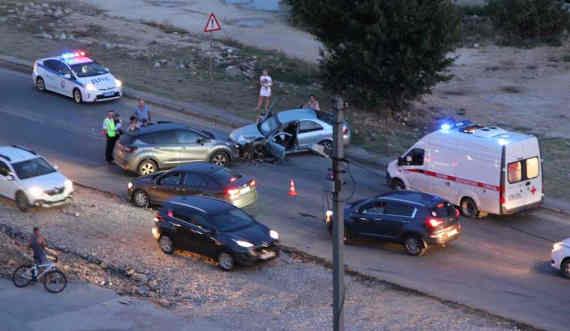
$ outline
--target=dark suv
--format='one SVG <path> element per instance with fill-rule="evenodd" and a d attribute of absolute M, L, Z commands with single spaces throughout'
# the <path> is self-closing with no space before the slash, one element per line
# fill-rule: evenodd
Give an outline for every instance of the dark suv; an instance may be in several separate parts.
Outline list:
<path fill-rule="evenodd" d="M 345 208 L 345 242 L 361 237 L 385 240 L 402 243 L 408 254 L 415 256 L 423 255 L 430 245 L 440 245 L 444 246 L 450 241 L 457 239 L 461 232 L 461 226 L 459 222 L 459 211 L 450 203 L 437 196 L 424 193 L 408 191 L 397 191 L 388 193 L 374 198 L 362 200 L 349 204 Z M 332 222 L 329 217 L 325 220 L 330 232 L 332 228 Z"/>
<path fill-rule="evenodd" d="M 250 265 L 260 261 L 268 260 L 279 256 L 279 233 L 258 222 L 242 210 L 224 201 L 205 197 L 175 197 L 165 203 L 157 213 L 155 219 L 155 225 L 152 230 L 153 235 L 163 252 L 171 255 L 175 248 L 189 250 L 217 260 L 221 269 L 227 271 L 232 270 L 236 263 L 244 265 Z"/>
<path fill-rule="evenodd" d="M 140 175 L 149 175 L 160 169 L 171 168 L 185 163 L 197 161 L 204 161 L 225 167 L 229 166 L 234 156 L 239 155 L 239 151 L 228 140 L 218 139 L 212 133 L 193 129 L 183 124 L 167 123 L 157 123 L 137 130 L 124 133 L 116 145 L 114 151 L 114 162 L 125 170 L 136 172 Z"/>

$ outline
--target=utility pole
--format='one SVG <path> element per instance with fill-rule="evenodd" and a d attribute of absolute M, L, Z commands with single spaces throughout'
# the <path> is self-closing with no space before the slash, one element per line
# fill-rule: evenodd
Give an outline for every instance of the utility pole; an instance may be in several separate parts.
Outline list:
<path fill-rule="evenodd" d="M 333 99 L 333 107 L 336 113 L 336 120 L 333 129 L 333 156 L 332 161 L 334 188 L 333 197 L 333 233 L 332 237 L 333 241 L 333 331 L 344 331 L 344 303 L 345 295 L 344 272 L 344 202 L 342 199 L 342 192 L 344 168 L 344 146 L 343 142 L 344 108 L 344 103 L 342 97 L 338 96 Z"/>

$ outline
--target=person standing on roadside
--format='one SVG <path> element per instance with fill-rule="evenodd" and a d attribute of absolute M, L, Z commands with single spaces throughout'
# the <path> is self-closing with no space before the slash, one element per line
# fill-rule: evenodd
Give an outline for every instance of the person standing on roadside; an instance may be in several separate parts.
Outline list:
<path fill-rule="evenodd" d="M 108 114 L 103 123 L 102 133 L 105 135 L 106 139 L 105 162 L 112 163 L 113 159 L 113 152 L 114 148 L 117 138 L 117 133 L 115 123 L 115 117 L 113 111 L 109 111 Z"/>
<path fill-rule="evenodd" d="M 265 100 L 265 111 L 267 112 L 269 107 L 271 95 L 272 78 L 269 75 L 267 70 L 263 70 L 262 77 L 261 75 L 259 80 L 260 84 L 260 89 L 256 111 L 260 109 L 262 105 L 264 100 Z"/>
<path fill-rule="evenodd" d="M 316 111 L 319 111 L 320 109 L 319 103 L 315 95 L 311 95 L 310 94 L 309 99 L 305 105 L 304 104 L 303 108 L 308 108 L 312 109 Z"/>
<path fill-rule="evenodd" d="M 47 246 L 47 243 L 45 239 L 40 233 L 39 227 L 33 227 L 33 234 L 31 239 L 27 247 L 33 250 L 33 257 L 35 266 L 33 269 L 33 276 L 32 274 L 33 279 L 37 279 L 38 270 L 38 266 L 42 265 L 47 263 L 47 258 L 45 250 Z"/>
<path fill-rule="evenodd" d="M 147 123 L 151 121 L 151 116 L 150 111 L 148 105 L 146 105 L 144 100 L 140 97 L 139 102 L 137 107 L 135 110 L 134 116 L 136 117 L 138 122 L 141 123 L 145 121 L 145 119 Z"/>

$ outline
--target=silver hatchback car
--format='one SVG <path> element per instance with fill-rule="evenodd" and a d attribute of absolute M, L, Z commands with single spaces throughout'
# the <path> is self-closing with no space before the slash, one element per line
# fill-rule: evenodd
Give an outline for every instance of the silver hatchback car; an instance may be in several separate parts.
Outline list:
<path fill-rule="evenodd" d="M 233 159 L 239 155 L 239 151 L 235 145 L 226 140 L 218 139 L 211 132 L 195 130 L 183 124 L 167 123 L 159 123 L 126 133 L 121 136 L 114 149 L 114 162 L 122 168 L 128 171 L 132 171 L 144 176 L 149 175 L 158 170 L 172 168 L 182 164 L 198 161 L 204 161 L 225 167 L 229 166 Z"/>

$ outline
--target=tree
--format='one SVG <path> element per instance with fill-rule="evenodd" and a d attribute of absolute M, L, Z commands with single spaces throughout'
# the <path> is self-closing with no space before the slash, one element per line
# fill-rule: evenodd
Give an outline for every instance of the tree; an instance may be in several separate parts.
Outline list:
<path fill-rule="evenodd" d="M 455 60 L 448 55 L 455 48 L 460 38 L 459 29 L 460 19 L 459 14 L 450 0 L 289 0 L 295 16 L 323 45 L 320 62 L 321 79 L 324 87 L 334 93 L 341 93 L 350 99 L 352 103 L 371 109 L 384 104 L 397 111 L 402 109 L 411 100 L 430 92 L 437 83 L 448 80 L 452 77 L 444 72 Z"/>

